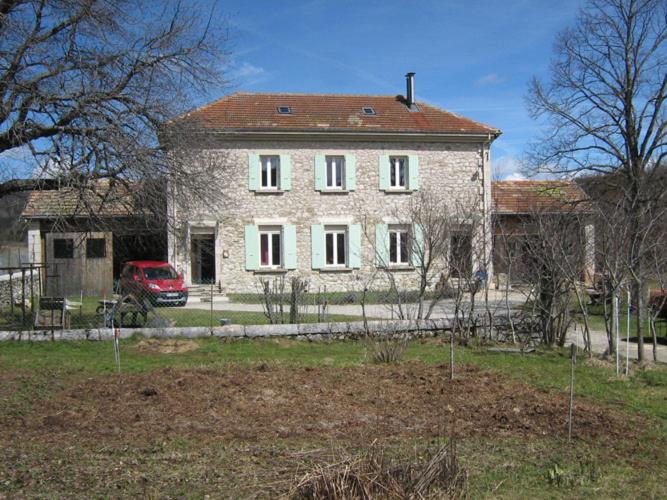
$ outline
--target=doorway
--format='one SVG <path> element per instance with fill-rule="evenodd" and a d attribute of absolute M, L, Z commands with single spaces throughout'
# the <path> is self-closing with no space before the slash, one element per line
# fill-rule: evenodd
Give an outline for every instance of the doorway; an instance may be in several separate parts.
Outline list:
<path fill-rule="evenodd" d="M 208 284 L 215 283 L 216 279 L 215 242 L 215 236 L 212 234 L 193 234 L 191 237 L 191 275 L 193 284 Z"/>

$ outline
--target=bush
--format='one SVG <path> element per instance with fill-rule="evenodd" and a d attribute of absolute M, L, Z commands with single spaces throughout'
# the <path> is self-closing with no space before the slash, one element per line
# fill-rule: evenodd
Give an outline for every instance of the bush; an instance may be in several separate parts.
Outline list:
<path fill-rule="evenodd" d="M 425 498 L 430 495 L 440 498 L 444 495 L 451 497 L 461 495 L 467 483 L 467 472 L 460 467 L 454 443 L 441 446 L 435 453 L 428 449 L 423 453 L 416 454 L 417 458 L 411 462 L 399 462 L 390 460 L 382 448 L 375 446 L 356 456 L 348 456 L 332 464 L 316 466 L 314 470 L 304 475 L 293 487 L 289 498 L 302 500 L 392 498 Z"/>
<path fill-rule="evenodd" d="M 389 336 L 385 337 L 374 337 L 370 340 L 371 344 L 371 350 L 372 354 L 371 358 L 374 363 L 397 363 L 401 361 L 407 346 L 408 342 L 407 338 L 403 336 Z"/>

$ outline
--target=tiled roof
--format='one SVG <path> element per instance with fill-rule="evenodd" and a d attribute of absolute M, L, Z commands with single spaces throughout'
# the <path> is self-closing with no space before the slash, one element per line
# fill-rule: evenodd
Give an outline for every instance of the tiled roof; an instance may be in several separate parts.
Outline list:
<path fill-rule="evenodd" d="M 178 118 L 174 123 L 190 121 L 205 129 L 231 131 L 349 132 L 465 134 L 485 134 L 500 135 L 500 130 L 424 103 L 417 103 L 418 111 L 411 111 L 401 96 L 376 96 L 364 95 L 235 93 L 194 110 Z M 277 107 L 290 107 L 290 114 L 280 114 Z M 363 107 L 371 107 L 376 114 L 364 114 Z"/>
<path fill-rule="evenodd" d="M 81 190 L 69 187 L 50 190 L 38 190 L 30 192 L 26 205 L 22 212 L 21 216 L 25 218 L 83 217 L 89 217 L 93 215 L 97 217 L 125 217 L 133 215 L 134 211 L 133 204 L 133 197 L 127 193 L 127 189 L 119 187 L 112 189 L 105 183 L 100 183 L 96 190 Z"/>
<path fill-rule="evenodd" d="M 491 191 L 495 213 L 506 214 L 525 214 L 535 212 L 562 212 L 575 210 L 586 211 L 590 209 L 588 198 L 584 192 L 575 182 L 559 180 L 522 180 L 518 181 L 493 181 Z"/>

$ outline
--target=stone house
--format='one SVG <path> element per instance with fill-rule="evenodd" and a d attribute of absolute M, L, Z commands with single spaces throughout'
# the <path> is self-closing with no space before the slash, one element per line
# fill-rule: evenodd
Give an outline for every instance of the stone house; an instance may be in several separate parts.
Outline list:
<path fill-rule="evenodd" d="M 370 275 L 381 263 L 404 287 L 414 287 L 418 279 L 406 246 L 419 239 L 419 230 L 402 217 L 409 199 L 425 188 L 449 199 L 474 199 L 480 215 L 487 222 L 491 205 L 490 146 L 501 131 L 414 99 L 414 74 L 407 74 L 407 96 L 274 94 L 236 93 L 192 111 L 173 123 L 198 133 L 192 161 L 216 161 L 222 173 L 220 196 L 206 205 L 185 208 L 177 196 L 170 199 L 168 210 L 175 223 L 168 242 L 169 259 L 190 283 L 216 283 L 223 293 L 255 293 L 260 277 L 297 275 L 309 280 L 311 288 L 326 287 L 328 291 L 349 291 L 351 284 Z M 475 244 L 483 246 L 487 255 L 491 248 L 490 224 L 485 224 L 473 237 Z M 172 152 L 178 148 L 165 139 L 162 144 Z M 477 262 L 471 268 L 485 264 Z"/>

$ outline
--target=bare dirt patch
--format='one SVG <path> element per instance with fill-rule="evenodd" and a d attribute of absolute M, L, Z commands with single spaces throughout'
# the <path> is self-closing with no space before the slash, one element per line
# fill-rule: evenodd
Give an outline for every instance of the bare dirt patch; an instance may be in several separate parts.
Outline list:
<path fill-rule="evenodd" d="M 133 348 L 141 352 L 148 353 L 154 353 L 167 354 L 182 353 L 192 351 L 197 349 L 201 346 L 197 341 L 191 340 L 169 339 L 146 339 L 139 342 L 139 343 Z"/>
<path fill-rule="evenodd" d="M 80 439 L 141 442 L 178 437 L 223 440 L 259 441 L 286 438 L 370 440 L 383 437 L 490 436 L 566 436 L 567 395 L 559 392 L 539 390 L 472 366 L 461 367 L 456 381 L 447 380 L 448 367 L 406 363 L 392 366 L 358 366 L 346 368 L 292 368 L 262 364 L 254 367 L 232 366 L 218 370 L 191 370 L 163 369 L 148 373 L 111 376 L 89 379 L 61 391 L 39 405 L 39 411 L 25 416 L 20 425 L 6 427 L 1 431 L 8 439 L 27 438 L 44 441 Z M 579 398 L 575 410 L 574 435 L 586 440 L 628 440 L 634 435 L 632 419 Z"/>

